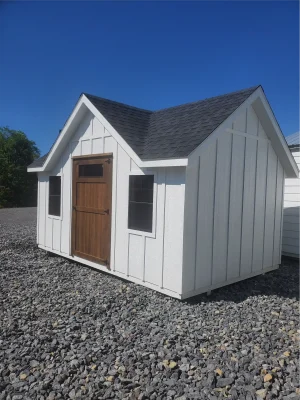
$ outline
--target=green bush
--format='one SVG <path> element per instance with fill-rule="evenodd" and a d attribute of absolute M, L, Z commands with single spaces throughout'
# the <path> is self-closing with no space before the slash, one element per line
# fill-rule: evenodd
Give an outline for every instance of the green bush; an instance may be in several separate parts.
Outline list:
<path fill-rule="evenodd" d="M 40 152 L 34 141 L 30 141 L 25 134 L 21 131 L 12 130 L 7 127 L 0 127 L 0 208 L 7 207 L 18 207 L 35 206 L 37 199 L 37 174 L 27 173 L 27 166 L 40 156 Z"/>

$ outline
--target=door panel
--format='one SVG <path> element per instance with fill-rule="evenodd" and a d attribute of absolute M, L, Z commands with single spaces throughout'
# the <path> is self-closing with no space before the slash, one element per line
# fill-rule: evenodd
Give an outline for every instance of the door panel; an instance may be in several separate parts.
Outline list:
<path fill-rule="evenodd" d="M 72 254 L 105 265 L 109 267 L 111 226 L 111 218 L 112 158 L 112 154 L 107 154 L 85 157 L 73 157 L 73 185 L 72 224 Z"/>

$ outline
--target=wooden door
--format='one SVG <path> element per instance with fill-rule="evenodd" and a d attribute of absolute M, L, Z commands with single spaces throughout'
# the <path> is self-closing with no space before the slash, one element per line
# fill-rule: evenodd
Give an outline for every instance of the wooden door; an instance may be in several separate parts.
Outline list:
<path fill-rule="evenodd" d="M 106 265 L 109 269 L 110 253 L 111 227 L 112 180 L 112 162 L 114 157 L 110 154 L 82 157 L 73 157 L 72 217 L 72 254 L 85 259 Z"/>

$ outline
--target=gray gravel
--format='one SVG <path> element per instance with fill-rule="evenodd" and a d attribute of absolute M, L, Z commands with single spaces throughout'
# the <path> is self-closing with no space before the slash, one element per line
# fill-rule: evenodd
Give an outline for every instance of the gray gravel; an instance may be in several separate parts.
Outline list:
<path fill-rule="evenodd" d="M 35 209 L 20 209 L 0 211 L 0 399 L 140 399 L 208 399 L 227 398 L 243 400 L 260 399 L 299 399 L 300 391 L 298 369 L 299 346 L 298 267 L 296 262 L 287 259 L 280 270 L 215 291 L 209 296 L 199 296 L 184 303 L 59 257 L 50 255 L 35 246 Z"/>

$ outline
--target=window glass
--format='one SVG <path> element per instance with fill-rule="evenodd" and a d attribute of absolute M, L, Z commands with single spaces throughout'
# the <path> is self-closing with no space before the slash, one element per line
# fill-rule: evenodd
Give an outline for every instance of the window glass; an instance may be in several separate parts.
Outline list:
<path fill-rule="evenodd" d="M 139 230 L 148 232 L 152 232 L 153 200 L 153 195 L 154 175 L 139 175 L 133 176 L 132 174 L 129 178 L 129 203 L 128 226 L 129 229 Z"/>
<path fill-rule="evenodd" d="M 58 216 L 60 216 L 61 200 L 61 177 L 59 176 L 50 176 L 49 179 L 49 209 L 48 211 L 49 215 Z"/>
<path fill-rule="evenodd" d="M 103 165 L 101 164 L 86 164 L 84 165 L 79 165 L 79 177 L 102 177 L 103 175 Z"/>

